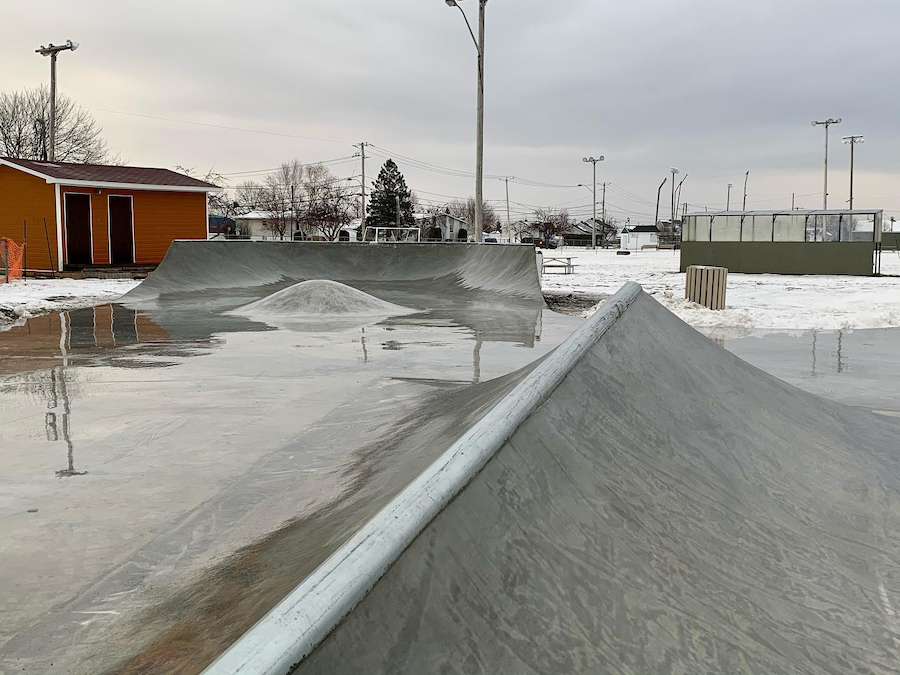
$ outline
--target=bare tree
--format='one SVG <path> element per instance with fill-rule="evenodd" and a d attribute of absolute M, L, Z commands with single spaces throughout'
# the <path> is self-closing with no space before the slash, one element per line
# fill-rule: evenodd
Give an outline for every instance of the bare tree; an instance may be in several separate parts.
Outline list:
<path fill-rule="evenodd" d="M 466 200 L 454 200 L 448 203 L 445 207 L 445 212 L 455 217 L 465 221 L 471 228 L 474 224 L 475 220 L 475 208 L 476 204 L 475 199 L 470 197 Z M 483 202 L 483 223 L 485 232 L 496 231 L 500 229 L 500 221 L 493 207 L 486 202 Z"/>
<path fill-rule="evenodd" d="M 342 229 L 351 222 L 356 204 L 355 200 L 356 194 L 353 186 L 336 177 L 325 167 L 319 164 L 305 166 L 303 181 L 303 200 L 300 221 L 306 236 L 311 237 L 317 234 L 330 241 L 338 240 Z"/>
<path fill-rule="evenodd" d="M 283 239 L 286 234 L 292 234 L 297 228 L 298 200 L 302 198 L 301 193 L 303 186 L 304 168 L 299 160 L 294 159 L 289 162 L 283 163 L 276 172 L 267 176 L 264 181 L 265 188 L 264 193 L 266 201 L 263 210 L 269 214 L 270 218 L 265 228 L 274 235 Z"/>
<path fill-rule="evenodd" d="M 570 223 L 570 219 L 568 211 L 564 209 L 540 208 L 534 211 L 534 225 L 546 237 L 562 235 L 568 231 Z"/>
<path fill-rule="evenodd" d="M 0 154 L 11 157 L 36 160 L 46 159 L 49 155 L 50 95 L 48 87 L 43 85 L 37 88 L 0 93 Z M 62 94 L 57 94 L 56 121 L 56 139 L 55 158 L 61 162 L 112 164 L 121 163 L 120 157 L 112 155 L 106 142 L 102 137 L 102 129 L 87 110 L 78 106 L 73 100 Z"/>

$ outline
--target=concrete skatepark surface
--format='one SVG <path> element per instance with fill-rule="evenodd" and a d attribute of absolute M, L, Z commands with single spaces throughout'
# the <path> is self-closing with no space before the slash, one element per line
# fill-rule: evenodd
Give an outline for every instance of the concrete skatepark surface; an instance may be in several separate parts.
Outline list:
<path fill-rule="evenodd" d="M 296 265 L 293 275 L 256 287 L 239 278 L 228 288 L 205 289 L 42 317 L 0 335 L 0 515 L 4 591 L 0 596 L 0 672 L 198 672 L 266 612 L 377 509 L 456 439 L 508 385 L 502 378 L 543 357 L 581 323 L 544 308 L 530 247 L 511 247 L 524 267 L 515 293 L 506 295 L 463 286 L 447 265 L 433 265 L 439 274 L 433 281 L 419 272 L 407 283 L 399 279 L 396 247 L 392 247 L 393 279 L 354 283 L 377 298 L 416 309 L 417 314 L 369 318 L 358 325 L 294 325 L 284 330 L 228 312 L 305 280 Z M 200 278 L 203 249 L 190 259 L 192 279 Z M 237 271 L 244 257 L 239 244 L 231 249 Z M 443 247 L 458 259 L 464 247 Z M 288 244 L 300 257 L 307 246 Z M 226 263 L 216 254 L 212 271 Z M 160 278 L 178 270 L 161 267 Z"/>
<path fill-rule="evenodd" d="M 367 246 L 378 264 L 335 262 L 337 246 L 237 244 L 174 246 L 164 266 L 121 305 L 46 318 L 0 345 L 0 412 L 4 451 L 3 536 L 0 551 L 13 591 L 1 601 L 0 672 L 200 672 L 305 580 L 313 577 L 447 453 L 565 352 L 553 347 L 584 342 L 600 312 L 586 324 L 544 310 L 530 247 L 419 246 L 406 280 L 402 247 Z M 742 673 L 897 672 L 897 547 L 899 422 L 805 394 L 744 363 L 689 328 L 642 293 L 591 343 L 497 448 L 483 467 L 393 560 L 387 573 L 370 578 L 370 591 L 299 666 L 297 672 L 727 672 Z M 329 332 L 273 327 L 227 313 L 303 280 L 333 279 L 420 313 Z M 227 652 L 209 672 L 227 672 Z"/>

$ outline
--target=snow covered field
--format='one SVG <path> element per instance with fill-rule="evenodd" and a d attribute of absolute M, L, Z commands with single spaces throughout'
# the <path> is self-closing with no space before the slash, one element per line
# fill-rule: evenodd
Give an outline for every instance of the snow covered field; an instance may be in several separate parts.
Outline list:
<path fill-rule="evenodd" d="M 6 284 L 0 284 L 0 330 L 6 329 L 24 322 L 28 318 L 52 312 L 82 308 L 112 301 L 134 288 L 141 280 L 119 279 L 30 279 Z"/>
<path fill-rule="evenodd" d="M 720 337 L 737 337 L 775 332 L 816 329 L 848 329 L 894 327 L 900 326 L 900 277 L 798 276 L 729 274 L 726 310 L 714 312 L 684 299 L 685 275 L 679 272 L 679 253 L 670 251 L 633 252 L 628 256 L 617 256 L 615 250 L 584 251 L 567 249 L 560 251 L 545 251 L 545 257 L 573 257 L 577 272 L 570 275 L 544 274 L 541 280 L 545 293 L 570 293 L 602 296 L 614 293 L 626 281 L 632 280 L 641 284 L 646 291 L 685 321 L 708 335 Z M 900 275 L 900 252 L 884 252 L 882 258 L 882 272 L 886 275 Z"/>

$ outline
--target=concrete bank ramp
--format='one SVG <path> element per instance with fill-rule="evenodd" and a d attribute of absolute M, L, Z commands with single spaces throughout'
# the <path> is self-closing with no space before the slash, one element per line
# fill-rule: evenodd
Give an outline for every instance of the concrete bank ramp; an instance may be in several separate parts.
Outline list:
<path fill-rule="evenodd" d="M 211 673 L 330 673 L 767 673 L 899 673 L 900 665 L 900 424 L 804 393 L 744 363 L 700 335 L 631 284 L 529 374 L 449 450 L 207 670 Z"/>
<path fill-rule="evenodd" d="M 290 280 L 326 279 L 356 286 L 362 283 L 418 282 L 417 288 L 446 294 L 455 292 L 480 291 L 538 302 L 542 300 L 533 246 L 519 245 L 335 243 L 325 242 L 177 241 L 172 244 L 159 268 L 140 285 L 122 299 L 126 302 L 141 302 L 155 299 L 166 294 L 195 292 L 205 290 L 255 287 Z"/>

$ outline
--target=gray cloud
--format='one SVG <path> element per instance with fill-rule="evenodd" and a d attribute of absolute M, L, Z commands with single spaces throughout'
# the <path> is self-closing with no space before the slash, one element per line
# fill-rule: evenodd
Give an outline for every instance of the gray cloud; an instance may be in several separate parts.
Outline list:
<path fill-rule="evenodd" d="M 640 219 L 653 212 L 657 186 L 673 163 L 690 174 L 683 194 L 690 203 L 715 205 L 724 202 L 725 182 L 741 182 L 744 170 L 751 170 L 750 206 L 787 206 L 792 191 L 813 207 L 820 189 L 822 131 L 809 126 L 811 119 L 841 115 L 845 123 L 833 129 L 832 204 L 845 199 L 847 153 L 839 137 L 852 132 L 868 135 L 858 155 L 857 196 L 863 206 L 878 206 L 900 213 L 900 197 L 894 196 L 895 160 L 900 144 L 895 118 L 900 96 L 893 84 L 896 69 L 894 28 L 900 18 L 900 6 L 892 0 L 863 0 L 851 6 L 841 0 L 700 0 L 603 3 L 592 0 L 489 0 L 488 11 L 487 78 L 487 171 L 568 185 L 591 180 L 582 155 L 605 153 L 600 179 L 616 183 L 608 197 L 615 213 Z M 5 39 L 0 45 L 0 88 L 31 86 L 46 80 L 47 62 L 32 52 L 41 42 L 76 39 L 83 49 L 60 58 L 60 88 L 86 106 L 350 142 L 366 140 L 395 152 L 439 165 L 471 170 L 473 157 L 475 52 L 460 16 L 438 0 L 336 0 L 119 3 L 106 0 L 76 3 L 57 1 L 0 8 Z M 292 157 L 312 161 L 352 155 L 351 146 L 212 129 L 95 111 L 111 142 L 132 163 L 170 166 L 179 164 L 232 172 L 270 167 Z M 472 192 L 471 180 L 422 170 L 397 159 L 413 187 L 439 202 L 439 194 L 466 196 Z M 570 204 L 576 214 L 588 213 L 590 197 L 582 188 L 546 189 L 515 185 L 512 197 L 521 204 Z M 502 182 L 488 180 L 488 197 L 502 198 Z M 476 0 L 462 0 L 473 19 Z M 338 170 L 354 172 L 353 161 Z"/>

